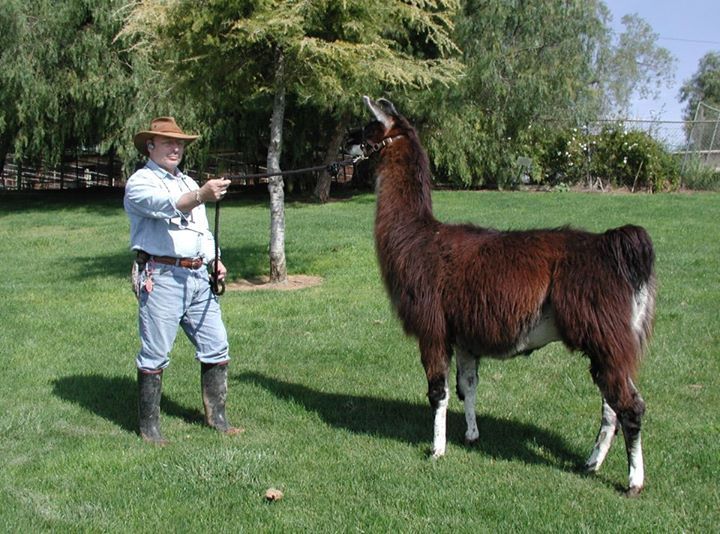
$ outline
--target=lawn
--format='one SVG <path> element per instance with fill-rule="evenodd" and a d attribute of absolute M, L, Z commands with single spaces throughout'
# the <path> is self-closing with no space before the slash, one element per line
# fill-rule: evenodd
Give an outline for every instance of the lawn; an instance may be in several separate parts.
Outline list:
<path fill-rule="evenodd" d="M 440 220 L 518 229 L 568 224 L 596 231 L 630 222 L 647 227 L 656 245 L 659 288 L 655 334 L 637 381 L 648 407 L 643 434 L 647 488 L 637 500 L 620 495 L 627 478 L 624 447 L 618 439 L 600 473 L 591 477 L 578 471 L 594 441 L 600 417 L 600 396 L 591 382 L 585 357 L 553 344 L 526 358 L 481 364 L 478 393 L 479 445 L 465 447 L 462 405 L 452 394 L 448 419 L 448 454 L 436 462 L 428 457 L 433 426 L 416 343 L 405 337 L 386 300 L 375 261 L 372 234 L 375 197 L 367 194 L 325 205 L 288 202 L 286 248 L 290 273 L 322 276 L 322 285 L 297 291 L 228 292 L 220 299 L 232 347 L 228 417 L 247 431 L 239 438 L 223 437 L 202 425 L 199 373 L 189 342 L 180 333 L 165 378 L 162 424 L 171 446 L 161 449 L 146 445 L 137 434 L 134 356 L 137 349 L 136 303 L 129 286 L 128 224 L 119 198 L 88 197 L 82 200 L 0 196 L 0 258 L 4 258 L 0 314 L 0 528 L 7 532 L 56 531 L 125 532 L 510 532 L 700 532 L 717 531 L 720 517 L 720 194 L 631 195 L 627 194 L 434 192 L 435 213 Z M 228 199 L 222 211 L 224 259 L 236 279 L 266 274 L 269 215 L 265 201 Z M 268 504 L 262 495 L 270 486 L 284 491 L 284 499 Z"/>

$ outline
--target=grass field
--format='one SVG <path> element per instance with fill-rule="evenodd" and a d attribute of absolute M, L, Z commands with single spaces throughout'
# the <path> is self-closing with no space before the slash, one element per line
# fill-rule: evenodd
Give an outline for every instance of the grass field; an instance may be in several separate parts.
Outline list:
<path fill-rule="evenodd" d="M 637 500 L 626 499 L 619 493 L 627 481 L 625 451 L 619 439 L 599 474 L 590 477 L 577 471 L 591 448 L 599 422 L 600 398 L 590 379 L 585 358 L 554 343 L 526 358 L 481 364 L 477 406 L 481 437 L 478 447 L 465 448 L 463 409 L 453 393 L 448 420 L 448 454 L 437 462 L 427 457 L 433 432 L 424 376 L 415 342 L 405 338 L 388 305 L 376 267 L 372 236 L 374 196 L 365 195 L 324 205 L 287 204 L 287 256 L 291 273 L 323 276 L 322 286 L 292 292 L 232 292 L 221 298 L 231 343 L 229 419 L 247 430 L 239 439 L 221 436 L 202 425 L 199 372 L 189 343 L 180 333 L 165 378 L 162 424 L 171 446 L 161 450 L 144 444 L 137 434 L 134 356 L 137 349 L 136 304 L 129 287 L 128 224 L 119 199 L 58 200 L 0 196 L 0 254 L 5 268 L 0 284 L 0 528 L 3 532 L 66 531 L 111 532 L 684 532 L 717 532 L 720 517 L 720 194 L 631 195 L 435 192 L 435 211 L 439 219 L 516 229 L 569 224 L 595 230 L 631 222 L 647 226 L 656 246 L 659 287 L 655 335 L 637 382 L 648 405 L 643 436 L 646 465 L 646 490 Z M 230 199 L 223 209 L 223 256 L 235 278 L 266 274 L 269 215 L 265 203 Z M 285 499 L 269 505 L 262 496 L 270 486 L 284 491 Z"/>

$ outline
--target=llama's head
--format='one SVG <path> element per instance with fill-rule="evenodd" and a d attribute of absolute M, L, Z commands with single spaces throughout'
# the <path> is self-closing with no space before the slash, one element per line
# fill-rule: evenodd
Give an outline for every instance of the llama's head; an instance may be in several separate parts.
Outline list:
<path fill-rule="evenodd" d="M 375 120 L 366 125 L 363 131 L 363 143 L 366 153 L 376 152 L 386 139 L 409 133 L 413 129 L 406 119 L 399 114 L 393 104 L 388 100 L 381 98 L 376 101 L 364 95 L 363 101 L 374 116 Z"/>
<path fill-rule="evenodd" d="M 365 155 L 366 156 L 373 152 L 372 147 L 381 142 L 386 137 L 386 133 L 392 128 L 394 123 L 393 117 L 398 115 L 392 103 L 385 99 L 380 99 L 376 102 L 364 95 L 363 100 L 374 115 L 375 119 L 362 128 L 352 129 L 347 132 L 344 141 L 343 153 L 352 157 Z"/>
<path fill-rule="evenodd" d="M 367 96 L 363 96 L 363 101 L 371 112 L 375 116 L 376 120 L 382 124 L 386 131 L 388 131 L 394 126 L 395 120 L 399 115 L 394 106 L 388 99 L 381 98 L 376 101 L 373 100 Z"/>

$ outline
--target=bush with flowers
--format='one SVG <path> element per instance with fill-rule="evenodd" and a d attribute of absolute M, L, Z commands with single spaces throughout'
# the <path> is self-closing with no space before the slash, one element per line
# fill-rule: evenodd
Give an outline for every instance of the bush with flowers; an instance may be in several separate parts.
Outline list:
<path fill-rule="evenodd" d="M 587 183 L 592 184 L 599 182 L 614 187 L 625 187 L 635 190 L 663 191 L 678 189 L 680 180 L 679 162 L 657 141 L 645 132 L 637 131 L 627 131 L 614 125 L 604 127 L 599 133 L 590 134 L 580 129 L 571 129 L 558 132 L 539 141 L 540 165 L 544 170 L 540 181 L 550 185 Z"/>

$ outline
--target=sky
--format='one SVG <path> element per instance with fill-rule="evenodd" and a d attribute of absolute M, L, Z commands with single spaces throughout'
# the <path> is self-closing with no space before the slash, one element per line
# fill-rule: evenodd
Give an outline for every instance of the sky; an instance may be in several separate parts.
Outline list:
<path fill-rule="evenodd" d="M 648 23 L 659 37 L 657 44 L 669 50 L 676 57 L 675 70 L 675 79 L 670 88 L 662 88 L 661 93 L 657 99 L 641 99 L 635 96 L 631 105 L 631 119 L 652 119 L 668 121 L 681 121 L 685 104 L 679 102 L 679 88 L 697 72 L 700 59 L 710 51 L 720 52 L 720 0 L 604 0 L 613 15 L 612 29 L 619 32 L 624 28 L 620 20 L 624 15 L 636 13 Z"/>

